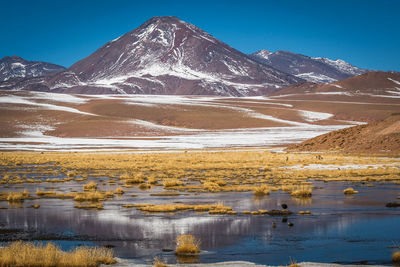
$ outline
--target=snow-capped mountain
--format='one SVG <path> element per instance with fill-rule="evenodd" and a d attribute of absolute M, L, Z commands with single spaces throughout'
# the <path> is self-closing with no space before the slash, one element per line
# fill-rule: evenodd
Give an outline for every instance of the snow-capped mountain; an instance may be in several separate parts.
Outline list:
<path fill-rule="evenodd" d="M 272 53 L 266 50 L 261 50 L 250 55 L 249 56 L 258 62 L 303 79 L 307 81 L 319 83 L 329 83 L 366 73 L 368 70 L 358 68 L 342 60 L 332 60 L 327 58 L 317 57 L 311 57 L 286 51 L 279 51 Z"/>
<path fill-rule="evenodd" d="M 299 78 L 259 63 L 200 29 L 175 17 L 153 17 L 136 29 L 106 44 L 89 56 L 76 63 L 65 71 L 48 77 L 24 80 L 12 86 L 13 89 L 35 90 L 59 92 L 103 94 L 104 93 L 153 94 L 219 95 L 239 96 L 252 95 L 260 95 L 269 93 L 303 80 Z"/>
<path fill-rule="evenodd" d="M 28 61 L 20 57 L 16 56 L 11 57 L 7 56 L 0 60 L 0 81 L 6 81 L 13 78 L 17 78 L 36 77 L 58 72 L 65 70 L 65 68 L 61 66 L 45 62 L 35 61 Z"/>

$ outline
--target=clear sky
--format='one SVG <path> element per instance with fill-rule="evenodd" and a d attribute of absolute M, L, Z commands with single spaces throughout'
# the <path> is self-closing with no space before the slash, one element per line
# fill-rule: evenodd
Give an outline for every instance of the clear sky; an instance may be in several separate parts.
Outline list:
<path fill-rule="evenodd" d="M 176 16 L 203 29 L 222 41 L 245 53 L 250 53 L 263 49 L 272 51 L 285 50 L 312 56 L 321 56 L 333 59 L 342 59 L 362 68 L 400 71 L 400 0 L 276 0 L 272 1 L 250 0 L 237 1 L 233 0 L 171 1 L 142 0 L 138 1 L 130 0 L 46 0 L 12 1 L 0 0 L 1 15 L 0 20 L 0 57 L 15 55 L 31 60 L 47 61 L 68 67 L 77 61 L 89 55 L 105 43 L 137 27 L 153 16 Z"/>

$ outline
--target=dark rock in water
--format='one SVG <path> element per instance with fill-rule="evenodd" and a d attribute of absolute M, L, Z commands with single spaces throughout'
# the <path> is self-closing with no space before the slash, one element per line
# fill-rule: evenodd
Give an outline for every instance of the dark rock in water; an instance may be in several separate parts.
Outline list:
<path fill-rule="evenodd" d="M 271 210 L 267 212 L 268 215 L 275 216 L 284 216 L 292 214 L 292 212 L 288 210 Z"/>
<path fill-rule="evenodd" d="M 287 218 L 285 217 L 283 218 L 282 219 L 282 223 L 286 223 L 287 222 Z"/>
<path fill-rule="evenodd" d="M 274 221 L 272 224 L 272 228 L 276 228 L 276 223 Z"/>
<path fill-rule="evenodd" d="M 288 222 L 288 226 L 290 227 L 294 226 L 294 224 L 290 222 Z"/>
<path fill-rule="evenodd" d="M 175 250 L 171 249 L 167 249 L 165 248 L 161 250 L 164 252 L 171 252 Z"/>
<path fill-rule="evenodd" d="M 394 202 L 390 202 L 386 204 L 386 207 L 400 207 L 400 203 Z"/>
<path fill-rule="evenodd" d="M 287 209 L 288 208 L 287 204 L 283 204 L 280 206 L 284 209 Z"/>

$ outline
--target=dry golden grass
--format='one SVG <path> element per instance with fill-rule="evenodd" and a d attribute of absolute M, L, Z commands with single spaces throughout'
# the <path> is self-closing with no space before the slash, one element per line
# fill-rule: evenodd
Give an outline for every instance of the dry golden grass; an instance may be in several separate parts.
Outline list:
<path fill-rule="evenodd" d="M 150 196 L 172 196 L 170 197 L 174 196 L 178 196 L 182 195 L 181 193 L 171 192 L 164 192 L 160 193 L 151 193 Z"/>
<path fill-rule="evenodd" d="M 37 189 L 36 191 L 36 195 L 39 197 L 56 197 L 57 193 L 56 195 L 56 191 L 42 191 Z"/>
<path fill-rule="evenodd" d="M 311 213 L 311 211 L 299 211 L 299 215 L 310 215 Z"/>
<path fill-rule="evenodd" d="M 116 263 L 112 250 L 105 248 L 98 248 L 80 247 L 67 252 L 62 251 L 59 247 L 51 243 L 47 243 L 46 245 L 37 245 L 28 242 L 16 241 L 4 247 L 0 247 L 0 266 L 8 267 L 15 266 L 31 266 L 54 267 L 77 267 L 84 266 L 91 267 L 98 266 L 101 264 L 112 264 Z"/>
<path fill-rule="evenodd" d="M 74 196 L 74 200 L 79 202 L 88 201 L 95 202 L 102 201 L 106 199 L 106 194 L 102 192 L 98 191 L 93 191 L 95 192 L 89 192 L 77 193 L 75 197 Z"/>
<path fill-rule="evenodd" d="M 395 263 L 400 263 L 400 251 L 395 251 L 392 255 L 392 261 Z"/>
<path fill-rule="evenodd" d="M 85 204 L 77 204 L 73 207 L 79 209 L 93 210 L 91 209 L 101 210 L 103 209 L 103 205 L 100 203 L 87 203 Z"/>
<path fill-rule="evenodd" d="M 170 179 L 165 179 L 163 183 L 164 187 L 170 187 L 183 185 L 183 182 L 177 179 L 172 179 L 172 178 Z"/>
<path fill-rule="evenodd" d="M 7 201 L 10 202 L 22 202 L 27 198 L 29 198 L 29 193 L 25 190 L 22 192 L 9 192 L 7 196 Z"/>
<path fill-rule="evenodd" d="M 200 241 L 196 239 L 193 235 L 187 234 L 183 235 L 181 235 L 177 237 L 176 241 L 177 247 L 175 253 L 177 255 L 189 255 L 198 254 L 200 251 L 199 247 L 200 245 Z"/>
<path fill-rule="evenodd" d="M 160 260 L 160 259 L 156 257 L 154 260 L 154 264 L 153 267 L 168 267 L 168 265 L 167 265 Z"/>
<path fill-rule="evenodd" d="M 115 194 L 120 195 L 124 194 L 126 192 L 122 189 L 124 188 L 118 187 L 114 192 Z"/>
<path fill-rule="evenodd" d="M 233 212 L 231 207 L 227 207 L 220 203 L 216 204 L 203 204 L 199 205 L 179 204 L 174 203 L 172 204 L 161 204 L 157 205 L 153 204 L 142 204 L 124 205 L 124 207 L 134 207 L 141 211 L 152 212 L 175 212 L 192 211 L 203 212 L 207 211 L 211 214 L 229 214 Z"/>
<path fill-rule="evenodd" d="M 142 190 L 146 190 L 151 188 L 151 185 L 147 183 L 142 183 L 137 187 Z"/>
<path fill-rule="evenodd" d="M 312 195 L 312 187 L 310 186 L 304 185 L 300 185 L 302 186 L 295 187 L 291 193 L 291 196 L 300 198 L 304 198 L 311 197 Z"/>
<path fill-rule="evenodd" d="M 269 186 L 266 185 L 262 185 L 258 187 L 254 190 L 254 195 L 256 196 L 260 196 L 269 195 L 271 190 Z"/>
<path fill-rule="evenodd" d="M 352 188 L 348 188 L 344 190 L 343 193 L 346 194 L 356 194 L 359 192 L 357 191 Z"/>
<path fill-rule="evenodd" d="M 94 182 L 90 182 L 90 183 L 84 185 L 83 188 L 85 191 L 92 190 L 96 190 L 98 186 L 98 184 Z"/>
<path fill-rule="evenodd" d="M 156 186 L 162 185 L 167 189 L 181 192 L 252 192 L 256 195 L 265 194 L 269 191 L 281 190 L 293 194 L 295 202 L 306 200 L 311 190 L 310 180 L 364 182 L 368 184 L 379 182 L 400 182 L 400 172 L 397 166 L 400 162 L 398 158 L 388 158 L 353 156 L 326 153 L 318 158 L 315 154 L 277 153 L 256 150 L 246 151 L 237 150 L 233 151 L 217 152 L 169 153 L 130 154 L 106 153 L 59 153 L 51 152 L 42 154 L 34 152 L 4 152 L 0 158 L 0 165 L 7 169 L 7 173 L 1 173 L 0 184 L 16 184 L 44 182 L 59 183 L 75 183 L 84 181 L 89 173 L 93 184 L 97 178 L 103 180 L 98 185 L 108 183 L 117 184 L 124 183 L 127 188 L 138 185 L 142 188 L 147 188 L 150 184 Z M 117 195 L 128 189 L 122 188 L 114 191 L 102 192 L 103 196 L 93 198 L 83 193 L 75 193 L 53 194 L 53 191 L 39 191 L 35 194 L 40 197 L 75 198 L 79 201 L 102 201 Z M 353 169 L 340 168 L 343 164 L 365 166 L 361 168 Z M 7 200 L 8 194 L 0 194 L 0 200 Z M 317 163 L 322 168 L 305 168 Z M 338 166 L 334 168 L 324 168 L 325 165 Z M 53 178 L 54 175 L 66 176 L 59 178 Z"/>
<path fill-rule="evenodd" d="M 205 182 L 203 185 L 204 190 L 206 191 L 213 192 L 217 192 L 221 191 L 221 189 L 219 185 L 220 184 L 218 184 L 214 182 Z"/>
<path fill-rule="evenodd" d="M 67 176 L 70 177 L 75 177 L 76 176 L 76 172 L 74 171 L 69 171 L 68 173 L 67 171 Z"/>
<path fill-rule="evenodd" d="M 142 178 L 132 178 L 130 179 L 125 179 L 125 183 L 128 185 L 133 184 L 139 184 L 144 182 L 145 180 Z"/>

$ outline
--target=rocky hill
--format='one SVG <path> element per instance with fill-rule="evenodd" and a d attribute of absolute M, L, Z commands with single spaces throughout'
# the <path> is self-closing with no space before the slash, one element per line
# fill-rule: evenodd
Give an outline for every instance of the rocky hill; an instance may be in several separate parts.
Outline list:
<path fill-rule="evenodd" d="M 366 73 L 368 70 L 358 68 L 340 59 L 332 60 L 328 58 L 318 57 L 311 57 L 286 51 L 279 51 L 272 53 L 266 50 L 260 50 L 248 56 L 261 63 L 281 71 L 303 79 L 310 82 L 319 83 L 329 83 Z"/>
<path fill-rule="evenodd" d="M 396 113 L 383 121 L 379 122 L 356 126 L 328 133 L 311 139 L 299 144 L 290 146 L 288 149 L 293 151 L 316 151 L 337 150 L 349 153 L 361 153 L 392 154 L 400 154 L 400 113 Z"/>

